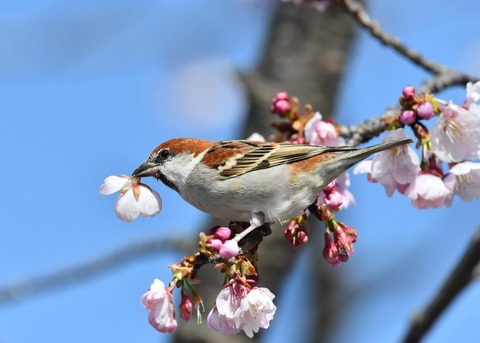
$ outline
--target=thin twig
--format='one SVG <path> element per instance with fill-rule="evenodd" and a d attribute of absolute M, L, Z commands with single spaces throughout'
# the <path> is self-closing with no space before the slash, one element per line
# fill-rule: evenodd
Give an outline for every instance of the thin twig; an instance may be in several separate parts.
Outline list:
<path fill-rule="evenodd" d="M 403 343 L 410 343 L 419 342 L 435 321 L 443 312 L 448 306 L 459 294 L 476 276 L 476 267 L 479 263 L 480 259 L 480 230 L 477 229 L 468 248 L 459 262 L 437 294 L 430 303 L 424 310 L 419 312 L 413 317 L 410 329 L 404 339 Z"/>
<path fill-rule="evenodd" d="M 436 75 L 429 79 L 423 82 L 417 89 L 417 93 L 421 94 L 430 93 L 437 93 L 448 88 L 452 86 L 465 86 L 469 82 L 475 83 L 480 80 L 480 77 L 478 77 L 461 73 L 451 70 L 450 70 L 443 73 Z"/>
<path fill-rule="evenodd" d="M 352 15 L 352 16 L 357 23 L 369 31 L 373 37 L 377 38 L 381 43 L 394 49 L 399 53 L 417 65 L 434 74 L 439 74 L 451 70 L 445 66 L 424 57 L 418 52 L 405 46 L 398 38 L 385 32 L 380 26 L 380 25 L 374 22 L 367 13 L 362 4 L 354 0 L 337 0 L 335 3 Z"/>
<path fill-rule="evenodd" d="M 127 263 L 138 258 L 171 250 L 183 251 L 187 249 L 186 239 L 176 238 L 169 239 L 164 237 L 160 237 L 155 239 L 150 238 L 147 240 L 130 244 L 88 261 L 78 263 L 61 270 L 55 271 L 47 274 L 32 277 L 5 285 L 0 286 L 0 305 L 59 288 L 97 276 L 105 272 L 121 266 Z"/>

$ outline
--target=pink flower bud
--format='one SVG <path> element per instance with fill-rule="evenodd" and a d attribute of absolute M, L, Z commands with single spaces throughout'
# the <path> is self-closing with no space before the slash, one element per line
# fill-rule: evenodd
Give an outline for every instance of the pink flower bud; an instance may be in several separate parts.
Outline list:
<path fill-rule="evenodd" d="M 219 254 L 224 258 L 228 259 L 233 257 L 237 255 L 239 251 L 238 244 L 238 243 L 235 239 L 231 239 L 224 242 L 222 246 L 219 250 Z"/>
<path fill-rule="evenodd" d="M 218 251 L 222 248 L 223 244 L 221 240 L 213 238 L 214 239 L 208 239 L 205 244 L 205 247 L 210 250 L 214 251 Z"/>
<path fill-rule="evenodd" d="M 431 119 L 435 115 L 433 106 L 432 105 L 432 104 L 426 101 L 422 101 L 419 105 L 417 109 L 417 113 L 420 118 L 427 120 Z"/>
<path fill-rule="evenodd" d="M 231 230 L 227 227 L 221 226 L 216 229 L 214 233 L 214 237 L 222 241 L 223 242 L 229 239 L 231 235 Z"/>
<path fill-rule="evenodd" d="M 353 243 L 356 242 L 357 236 L 357 232 L 352 228 L 346 225 L 341 222 L 336 222 L 334 230 L 336 237 L 337 241 L 336 243 L 339 249 L 340 254 L 340 258 L 342 259 L 348 260 L 348 256 L 349 256 L 354 252 L 354 248 Z"/>
<path fill-rule="evenodd" d="M 284 116 L 288 114 L 291 110 L 292 107 L 291 106 L 290 102 L 286 100 L 280 100 L 276 102 L 275 107 L 275 112 L 279 114 L 280 116 Z"/>
<path fill-rule="evenodd" d="M 329 233 L 325 232 L 324 238 L 325 242 L 325 245 L 323 251 L 323 255 L 326 261 L 332 265 L 334 267 L 338 265 L 340 261 L 339 256 L 339 252 L 332 237 Z"/>
<path fill-rule="evenodd" d="M 335 180 L 331 182 L 322 190 L 325 192 L 329 192 L 333 190 L 336 184 Z"/>
<path fill-rule="evenodd" d="M 281 100 L 289 100 L 289 97 L 287 92 L 281 92 L 277 93 L 274 99 L 274 102 Z"/>
<path fill-rule="evenodd" d="M 293 238 L 295 234 L 295 226 L 296 224 L 294 220 L 293 219 L 285 229 L 284 232 L 284 237 L 289 241 L 291 241 Z M 293 222 L 293 227 L 292 225 Z"/>
<path fill-rule="evenodd" d="M 415 89 L 412 85 L 408 85 L 410 86 L 405 87 L 402 91 L 403 96 L 406 98 L 410 99 L 414 97 L 415 95 Z"/>
<path fill-rule="evenodd" d="M 288 94 L 285 92 L 280 92 L 276 94 L 276 95 L 272 100 L 272 105 L 270 108 L 270 112 L 273 114 L 277 114 L 281 117 L 285 117 L 287 115 L 291 112 L 292 108 Z"/>
<path fill-rule="evenodd" d="M 305 231 L 299 231 L 297 235 L 298 245 L 301 245 L 307 243 L 309 238 L 307 232 Z"/>
<path fill-rule="evenodd" d="M 413 124 L 416 120 L 416 115 L 415 111 L 409 110 L 406 110 L 402 111 L 399 119 L 402 124 L 408 125 Z"/>
<path fill-rule="evenodd" d="M 180 314 L 182 319 L 186 321 L 189 321 L 192 315 L 193 311 L 193 304 L 189 297 L 187 293 L 182 292 L 182 300 L 180 306 Z"/>
<path fill-rule="evenodd" d="M 337 191 L 331 190 L 324 198 L 324 202 L 330 210 L 338 210 L 341 205 L 342 207 L 343 201 L 343 196 Z"/>

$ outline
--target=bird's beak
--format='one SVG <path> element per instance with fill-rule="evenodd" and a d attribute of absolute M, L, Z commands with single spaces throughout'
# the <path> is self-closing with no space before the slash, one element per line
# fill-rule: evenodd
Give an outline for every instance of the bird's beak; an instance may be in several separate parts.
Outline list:
<path fill-rule="evenodd" d="M 153 176 L 159 172 L 159 167 L 155 164 L 146 162 L 142 164 L 133 172 L 132 176 L 145 177 L 149 176 Z"/>

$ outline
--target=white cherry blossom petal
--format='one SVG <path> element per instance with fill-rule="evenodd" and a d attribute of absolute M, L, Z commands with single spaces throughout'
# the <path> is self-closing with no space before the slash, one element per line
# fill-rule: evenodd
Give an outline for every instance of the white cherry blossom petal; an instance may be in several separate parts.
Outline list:
<path fill-rule="evenodd" d="M 466 98 L 465 105 L 468 106 L 479 101 L 480 99 L 480 81 L 476 82 L 477 83 L 468 82 L 466 86 Z"/>
<path fill-rule="evenodd" d="M 448 200 L 451 195 L 451 191 L 447 188 L 442 179 L 431 174 L 419 174 L 405 191 L 405 196 L 411 200 L 414 207 L 418 209 L 434 208 L 438 208 L 444 205 Z"/>
<path fill-rule="evenodd" d="M 140 213 L 140 207 L 137 199 L 136 201 L 132 188 L 124 194 L 119 196 L 115 205 L 115 212 L 118 218 L 123 221 L 130 222 L 134 221 L 138 217 Z"/>
<path fill-rule="evenodd" d="M 376 154 L 371 163 L 371 178 L 384 186 L 388 196 L 391 196 L 396 189 L 401 192 L 414 180 L 419 170 L 419 159 L 415 151 L 408 145 L 403 145 L 395 148 L 383 151 Z M 408 137 L 403 129 L 399 129 L 391 131 L 383 138 L 383 142 L 405 138 Z M 365 165 L 360 168 L 366 168 L 369 165 Z"/>
<path fill-rule="evenodd" d="M 258 332 L 260 328 L 268 329 L 270 322 L 273 318 L 276 311 L 276 307 L 273 303 L 274 295 L 266 288 L 261 287 L 261 288 L 254 287 L 247 295 L 246 297 L 242 299 L 241 305 L 237 312 L 236 317 L 240 318 L 242 328 L 248 337 L 252 338 L 254 334 Z"/>
<path fill-rule="evenodd" d="M 103 183 L 100 187 L 100 193 L 103 195 L 109 195 L 121 190 L 130 180 L 128 178 L 117 176 L 110 176 L 105 179 Z"/>
<path fill-rule="evenodd" d="M 146 217 L 153 216 L 157 214 L 161 211 L 162 207 L 162 201 L 158 192 L 143 186 L 139 186 L 140 188 L 140 193 L 138 201 L 138 204 L 141 216 Z"/>
<path fill-rule="evenodd" d="M 480 163 L 476 163 L 467 161 L 466 162 L 460 163 L 451 168 L 450 172 L 445 179 L 445 183 L 451 191 L 465 201 L 472 201 L 473 199 L 480 198 Z"/>
<path fill-rule="evenodd" d="M 480 158 L 480 116 L 475 113 L 464 108 L 456 105 L 450 102 L 443 112 L 436 121 L 432 133 L 432 149 L 437 156 L 444 162 L 460 162 L 468 158 Z M 476 104 L 472 104 L 471 107 L 476 109 Z"/>

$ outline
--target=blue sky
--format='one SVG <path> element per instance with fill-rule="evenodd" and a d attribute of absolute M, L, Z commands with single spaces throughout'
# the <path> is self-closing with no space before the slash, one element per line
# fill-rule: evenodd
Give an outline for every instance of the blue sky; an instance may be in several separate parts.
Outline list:
<path fill-rule="evenodd" d="M 163 196 L 164 210 L 154 219 L 140 219 L 128 225 L 117 220 L 113 212 L 114 197 L 101 197 L 97 191 L 105 176 L 133 171 L 159 143 L 172 137 L 191 136 L 214 140 L 235 138 L 246 108 L 244 92 L 234 70 L 251 68 L 258 59 L 275 1 L 210 0 L 205 2 L 187 1 L 27 1 L 0 3 L 0 110 L 2 114 L 1 155 L 4 161 L 0 174 L 4 181 L 0 209 L 2 221 L 0 245 L 1 285 L 85 261 L 124 245 L 150 237 L 181 235 L 202 224 L 205 216 L 182 201 L 179 196 L 159 183 L 149 182 Z M 409 316 L 425 304 L 456 262 L 478 224 L 478 202 L 466 203 L 455 201 L 451 209 L 416 211 L 405 198 L 395 195 L 387 201 L 382 187 L 367 183 L 363 176 L 352 177 L 352 189 L 358 205 L 344 213 L 342 218 L 359 230 L 360 237 L 350 262 L 335 269 L 344 278 L 339 294 L 349 301 L 342 328 L 331 340 L 344 343 L 354 332 L 359 341 L 397 341 L 405 331 Z M 138 260 L 97 278 L 0 307 L 0 342 L 82 342 L 86 341 L 153 342 L 169 339 L 150 328 L 138 300 L 154 278 L 171 279 L 167 266 L 181 257 L 168 251 L 153 257 Z M 388 30 L 429 57 L 463 71 L 480 75 L 478 28 L 479 2 L 463 0 L 462 6 L 448 1 L 421 1 L 384 2 L 372 1 L 371 14 Z M 427 75 L 361 32 L 354 48 L 336 111 L 338 120 L 350 125 L 383 112 L 385 107 L 394 104 L 405 84 L 417 85 Z M 425 341 L 474 340 L 480 290 L 474 283 L 452 306 Z M 281 330 L 294 304 L 289 304 L 278 294 L 279 311 L 265 340 L 274 342 L 288 334 Z M 463 102 L 464 89 L 457 88 L 439 96 Z"/>

